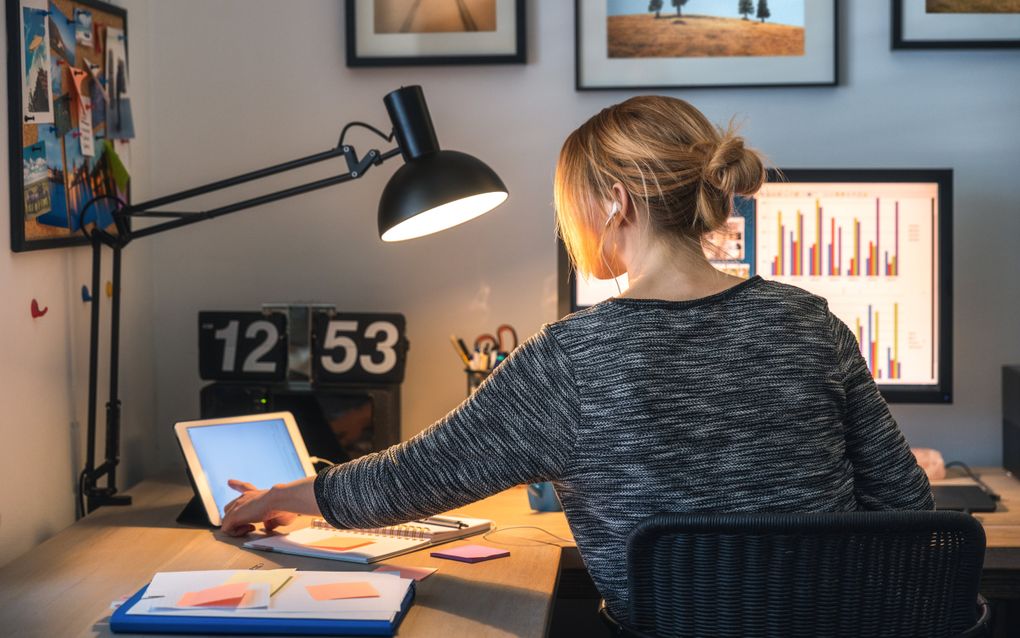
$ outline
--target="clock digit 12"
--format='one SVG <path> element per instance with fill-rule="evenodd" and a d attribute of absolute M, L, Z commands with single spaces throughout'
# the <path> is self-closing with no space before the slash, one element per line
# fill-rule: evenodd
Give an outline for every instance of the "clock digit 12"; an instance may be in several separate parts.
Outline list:
<path fill-rule="evenodd" d="M 276 381 L 285 379 L 287 367 L 287 332 L 286 317 L 279 313 L 206 311 L 199 313 L 199 357 L 200 377 L 205 380 L 226 381 Z"/>

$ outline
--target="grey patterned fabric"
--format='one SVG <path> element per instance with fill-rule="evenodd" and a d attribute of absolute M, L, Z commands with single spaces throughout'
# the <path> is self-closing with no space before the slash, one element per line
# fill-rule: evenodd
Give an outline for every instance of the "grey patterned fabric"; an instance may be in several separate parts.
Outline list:
<path fill-rule="evenodd" d="M 471 397 L 445 417 L 405 443 L 320 472 L 315 483 L 316 498 L 325 518 L 337 527 L 371 527 L 405 522 L 460 506 L 525 482 L 554 481 L 586 566 L 613 613 L 626 613 L 625 537 L 640 520 L 659 512 L 804 512 L 933 509 L 931 490 L 875 385 L 851 331 L 829 312 L 825 301 L 798 288 L 755 277 L 718 295 L 694 301 L 612 299 L 548 325 L 514 352 Z"/>

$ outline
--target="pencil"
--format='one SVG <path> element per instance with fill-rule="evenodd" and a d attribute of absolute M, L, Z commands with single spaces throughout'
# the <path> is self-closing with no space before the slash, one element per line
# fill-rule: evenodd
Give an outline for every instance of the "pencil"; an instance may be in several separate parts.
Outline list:
<path fill-rule="evenodd" d="M 461 346 L 462 342 L 454 335 L 450 335 L 450 340 L 458 356 L 463 362 L 466 366 L 470 364 L 470 360 L 467 355 L 464 351 Z"/>

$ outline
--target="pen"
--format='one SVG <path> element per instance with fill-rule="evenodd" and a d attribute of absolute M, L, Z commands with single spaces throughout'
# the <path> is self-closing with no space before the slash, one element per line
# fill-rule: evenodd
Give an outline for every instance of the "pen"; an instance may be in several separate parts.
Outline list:
<path fill-rule="evenodd" d="M 449 527 L 457 529 L 462 529 L 468 527 L 468 525 L 458 520 L 450 518 L 438 516 L 431 517 L 428 517 L 417 522 L 436 525 L 443 527 Z"/>
<path fill-rule="evenodd" d="M 464 357 L 470 358 L 470 351 L 467 346 L 465 342 L 461 338 L 457 338 L 457 344 L 461 352 L 463 353 Z"/>

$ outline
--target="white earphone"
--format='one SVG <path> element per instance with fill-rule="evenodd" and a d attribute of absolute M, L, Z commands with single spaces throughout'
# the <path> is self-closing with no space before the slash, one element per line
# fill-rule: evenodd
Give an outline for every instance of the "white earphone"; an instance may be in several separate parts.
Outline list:
<path fill-rule="evenodd" d="M 618 202 L 614 201 L 611 210 L 605 223 L 606 228 L 613 219 L 620 211 L 620 206 Z"/>
<path fill-rule="evenodd" d="M 619 202 L 614 201 L 604 226 L 604 229 L 608 228 L 615 216 L 619 213 L 621 208 Z M 612 270 L 609 265 L 604 252 L 602 252 L 600 248 L 602 258 L 607 271 L 612 275 Z M 624 294 L 618 277 L 614 277 L 614 282 L 620 295 Z M 603 236 L 603 242 L 604 240 L 606 231 L 604 230 Z"/>

